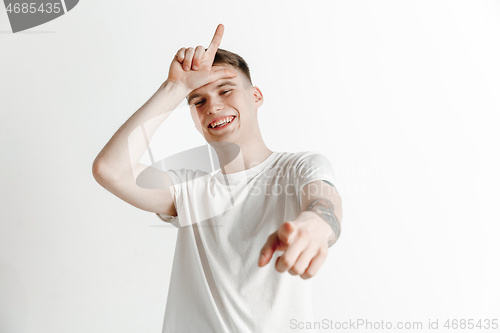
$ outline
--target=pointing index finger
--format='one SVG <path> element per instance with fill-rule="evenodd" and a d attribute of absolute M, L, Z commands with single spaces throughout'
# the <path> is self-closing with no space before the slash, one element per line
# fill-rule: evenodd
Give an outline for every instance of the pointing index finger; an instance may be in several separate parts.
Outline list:
<path fill-rule="evenodd" d="M 209 58 L 213 60 L 215 57 L 215 55 L 219 46 L 223 35 L 224 29 L 224 28 L 223 24 L 219 24 L 216 30 L 213 38 L 207 50 L 206 54 L 208 54 Z"/>

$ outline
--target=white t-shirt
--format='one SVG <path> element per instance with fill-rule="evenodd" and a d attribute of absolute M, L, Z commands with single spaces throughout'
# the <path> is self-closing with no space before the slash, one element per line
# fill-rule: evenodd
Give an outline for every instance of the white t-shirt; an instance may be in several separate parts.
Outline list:
<path fill-rule="evenodd" d="M 270 156 L 255 167 L 237 173 L 222 174 L 220 169 L 211 173 L 191 169 L 167 170 L 168 176 L 172 179 L 177 218 L 162 214 L 156 214 L 164 221 L 171 223 L 178 228 L 177 240 L 164 320 L 163 333 L 205 333 L 314 332 L 310 330 L 301 330 L 292 325 L 297 322 L 314 321 L 310 289 L 312 279 L 303 279 L 299 276 L 293 276 L 287 272 L 279 273 L 275 268 L 276 259 L 284 252 L 276 251 L 270 262 L 264 267 L 258 267 L 260 251 L 266 242 L 268 236 L 276 231 L 282 223 L 295 219 L 301 211 L 301 192 L 304 185 L 315 180 L 325 180 L 334 185 L 334 170 L 328 159 L 319 152 L 273 152 Z"/>

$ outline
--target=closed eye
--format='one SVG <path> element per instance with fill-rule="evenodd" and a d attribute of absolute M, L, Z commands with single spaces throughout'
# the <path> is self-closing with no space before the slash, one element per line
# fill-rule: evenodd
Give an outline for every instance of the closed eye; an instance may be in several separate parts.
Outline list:
<path fill-rule="evenodd" d="M 205 100 L 201 100 L 198 102 L 193 104 L 196 105 L 194 106 L 200 105 L 205 102 L 203 101 Z M 232 89 L 224 91 L 219 95 L 223 95 L 227 93 L 228 92 L 232 91 Z"/>

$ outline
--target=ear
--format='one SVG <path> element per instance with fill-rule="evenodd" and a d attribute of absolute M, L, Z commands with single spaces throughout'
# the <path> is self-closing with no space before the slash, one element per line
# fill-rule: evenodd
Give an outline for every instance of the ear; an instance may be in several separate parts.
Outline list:
<path fill-rule="evenodd" d="M 263 95 L 260 89 L 256 86 L 255 86 L 251 89 L 253 89 L 253 101 L 255 104 L 256 108 L 260 107 L 263 103 L 264 100 Z"/>

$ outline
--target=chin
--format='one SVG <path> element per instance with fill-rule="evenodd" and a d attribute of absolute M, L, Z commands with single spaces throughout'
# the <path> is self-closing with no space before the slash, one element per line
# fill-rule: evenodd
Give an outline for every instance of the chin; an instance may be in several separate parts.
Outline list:
<path fill-rule="evenodd" d="M 230 135 L 224 135 L 212 137 L 212 136 L 209 135 L 205 137 L 207 142 L 221 142 L 228 143 L 237 144 L 237 140 L 234 136 Z"/>

